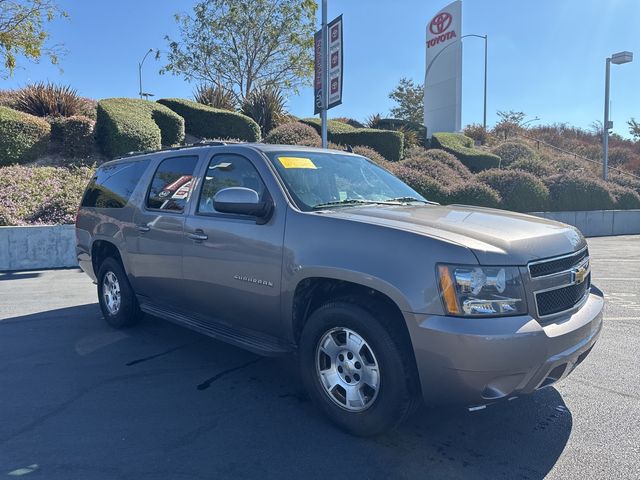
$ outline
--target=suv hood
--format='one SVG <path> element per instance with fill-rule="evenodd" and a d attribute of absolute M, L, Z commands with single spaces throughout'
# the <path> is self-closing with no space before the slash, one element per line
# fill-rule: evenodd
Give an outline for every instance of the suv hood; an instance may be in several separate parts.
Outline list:
<path fill-rule="evenodd" d="M 369 206 L 341 208 L 319 212 L 324 215 L 399 229 L 439 239 L 469 248 L 483 265 L 526 265 L 529 261 L 561 255 L 580 250 L 587 244 L 584 238 L 576 228 L 565 224 L 529 215 L 487 208 L 458 205 L 441 206 L 437 205 L 409 205 L 397 206 L 373 205 Z"/>

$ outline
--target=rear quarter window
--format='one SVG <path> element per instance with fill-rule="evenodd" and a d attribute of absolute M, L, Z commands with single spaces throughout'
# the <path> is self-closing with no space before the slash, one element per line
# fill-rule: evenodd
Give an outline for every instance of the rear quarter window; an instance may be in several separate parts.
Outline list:
<path fill-rule="evenodd" d="M 121 163 L 100 167 L 86 189 L 81 205 L 82 207 L 105 208 L 122 208 L 126 205 L 138 184 L 148 165 L 149 160 L 134 161 L 136 162 Z"/>

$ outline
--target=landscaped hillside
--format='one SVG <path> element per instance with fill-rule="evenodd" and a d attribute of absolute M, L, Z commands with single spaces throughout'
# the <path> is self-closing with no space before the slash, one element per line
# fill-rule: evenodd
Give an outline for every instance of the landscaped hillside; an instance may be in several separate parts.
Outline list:
<path fill-rule="evenodd" d="M 203 139 L 232 139 L 242 141 L 262 141 L 275 144 L 321 145 L 318 119 L 297 120 L 287 113 L 276 92 L 266 91 L 245 103 L 239 112 L 231 105 L 210 103 L 211 96 L 197 97 L 201 102 L 179 99 L 167 99 L 156 102 L 134 99 L 106 99 L 98 102 L 80 97 L 70 88 L 38 83 L 17 91 L 0 92 L 0 181 L 9 194 L 0 198 L 0 225 L 72 222 L 84 186 L 97 164 L 130 151 L 146 151 Z M 416 123 L 373 116 L 365 129 L 365 124 L 346 118 L 329 121 L 330 148 L 350 149 L 371 159 L 395 174 L 427 198 L 444 204 L 460 203 L 523 211 L 618 209 L 640 208 L 640 178 L 630 172 L 640 157 L 638 143 L 612 138 L 612 168 L 609 182 L 600 181 L 597 136 L 567 127 L 506 128 L 500 123 L 490 133 L 471 125 L 466 131 L 467 135 L 435 132 L 429 143 L 424 142 L 424 127 Z"/>

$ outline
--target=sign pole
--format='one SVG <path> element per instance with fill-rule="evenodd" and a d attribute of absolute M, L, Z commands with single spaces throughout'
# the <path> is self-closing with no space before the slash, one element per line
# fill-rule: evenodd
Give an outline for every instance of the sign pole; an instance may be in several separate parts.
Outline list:
<path fill-rule="evenodd" d="M 327 116 L 329 81 L 328 54 L 328 39 L 327 16 L 327 0 L 322 0 L 322 56 L 321 60 L 322 70 L 322 98 L 321 121 L 321 126 L 322 148 L 327 148 Z"/>

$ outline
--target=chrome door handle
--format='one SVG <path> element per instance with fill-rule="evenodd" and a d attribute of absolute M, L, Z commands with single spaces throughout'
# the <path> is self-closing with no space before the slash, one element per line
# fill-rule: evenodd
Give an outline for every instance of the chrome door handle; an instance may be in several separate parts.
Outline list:
<path fill-rule="evenodd" d="M 208 239 L 208 235 L 203 232 L 204 231 L 198 230 L 194 232 L 187 233 L 187 237 L 198 242 L 200 242 Z"/>
<path fill-rule="evenodd" d="M 145 233 L 150 231 L 152 229 L 147 225 L 137 225 L 136 227 L 139 232 L 141 233 Z"/>

